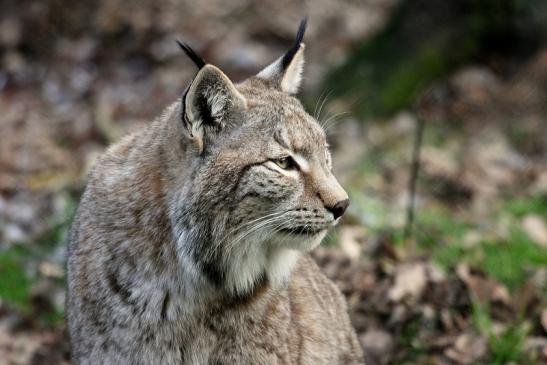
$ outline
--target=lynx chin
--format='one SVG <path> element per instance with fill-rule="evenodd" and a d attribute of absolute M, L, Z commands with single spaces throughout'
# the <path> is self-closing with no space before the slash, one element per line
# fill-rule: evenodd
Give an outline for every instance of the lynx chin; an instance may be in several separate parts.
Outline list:
<path fill-rule="evenodd" d="M 348 196 L 331 172 L 331 159 L 323 130 L 294 96 L 300 86 L 304 60 L 305 19 L 300 26 L 295 43 L 285 54 L 254 76 L 235 84 L 218 68 L 204 62 L 187 44 L 179 44 L 200 69 L 179 100 L 168 106 L 154 122 L 112 146 L 100 157 L 90 175 L 69 235 L 67 312 L 73 359 L 76 364 L 193 364 L 197 365 L 260 364 L 362 364 L 362 352 L 346 311 L 345 301 L 336 286 L 323 275 L 308 254 L 343 215 L 349 203 Z"/>

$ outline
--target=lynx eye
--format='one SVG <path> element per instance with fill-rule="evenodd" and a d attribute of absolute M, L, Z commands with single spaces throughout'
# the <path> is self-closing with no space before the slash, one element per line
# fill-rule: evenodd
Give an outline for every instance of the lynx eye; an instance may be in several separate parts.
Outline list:
<path fill-rule="evenodd" d="M 286 170 L 293 169 L 294 169 L 298 167 L 296 163 L 292 157 L 291 156 L 287 156 L 279 159 L 273 160 L 279 167 Z"/>

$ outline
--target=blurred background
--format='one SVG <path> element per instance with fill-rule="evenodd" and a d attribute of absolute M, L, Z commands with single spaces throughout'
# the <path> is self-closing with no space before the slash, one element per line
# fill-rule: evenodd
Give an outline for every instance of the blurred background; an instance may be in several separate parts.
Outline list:
<path fill-rule="evenodd" d="M 305 37 L 307 62 L 301 99 L 308 110 L 327 126 L 334 156 L 335 172 L 352 197 L 349 214 L 314 255 L 326 274 L 335 280 L 347 297 L 351 318 L 367 355 L 368 364 L 547 364 L 547 2 L 543 0 L 318 0 L 314 1 L 188 0 L 1 0 L 0 5 L 0 364 L 70 364 L 64 317 L 64 265 L 66 233 L 91 165 L 104 148 L 130 131 L 143 127 L 184 90 L 196 70 L 175 44 L 175 38 L 186 41 L 236 81 L 252 75 L 283 53 L 293 40 L 300 19 L 307 14 L 310 24 Z"/>

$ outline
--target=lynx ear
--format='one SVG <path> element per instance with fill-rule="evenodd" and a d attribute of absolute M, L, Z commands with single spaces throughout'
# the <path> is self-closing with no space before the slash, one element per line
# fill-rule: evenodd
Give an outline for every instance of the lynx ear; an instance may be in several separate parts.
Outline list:
<path fill-rule="evenodd" d="M 304 52 L 305 46 L 302 42 L 307 23 L 307 18 L 305 18 L 301 21 L 294 45 L 281 57 L 265 68 L 261 72 L 257 74 L 257 77 L 269 81 L 274 87 L 290 94 L 295 94 L 299 89 L 302 79 L 302 74 L 304 63 Z"/>
<path fill-rule="evenodd" d="M 237 90 L 234 85 L 224 73 L 213 65 L 207 64 L 202 67 L 183 96 L 182 105 L 182 117 L 184 126 L 189 137 L 195 144 L 200 155 L 203 152 L 206 135 L 210 135 L 215 133 L 225 127 L 232 113 L 242 110 L 246 107 L 246 100 Z"/>

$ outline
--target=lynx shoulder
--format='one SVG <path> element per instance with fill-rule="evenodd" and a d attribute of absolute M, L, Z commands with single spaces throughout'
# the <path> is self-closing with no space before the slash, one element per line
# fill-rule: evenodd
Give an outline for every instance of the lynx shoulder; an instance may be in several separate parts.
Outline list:
<path fill-rule="evenodd" d="M 303 22 L 294 45 L 288 52 L 256 75 L 240 83 L 234 83 L 218 68 L 205 62 L 186 45 L 180 44 L 200 69 L 178 102 L 172 104 L 150 125 L 109 148 L 98 161 L 90 176 L 69 235 L 67 314 L 74 361 L 78 364 L 337 364 L 362 363 L 362 354 L 341 293 L 320 271 L 308 255 L 343 214 L 349 203 L 347 195 L 331 172 L 331 161 L 323 130 L 294 96 L 300 84 L 304 61 Z"/>

